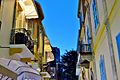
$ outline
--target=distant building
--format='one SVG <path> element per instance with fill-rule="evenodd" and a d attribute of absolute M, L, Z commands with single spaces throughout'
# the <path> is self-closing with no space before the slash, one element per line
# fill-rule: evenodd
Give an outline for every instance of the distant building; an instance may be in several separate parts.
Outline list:
<path fill-rule="evenodd" d="M 55 80 L 61 80 L 60 77 L 61 79 L 60 72 L 60 49 L 56 47 L 52 47 L 52 52 L 54 55 L 54 61 L 48 62 L 48 66 L 47 69 L 50 74 L 52 79 Z"/>
<path fill-rule="evenodd" d="M 56 47 L 52 47 L 52 51 L 54 55 L 55 59 L 55 60 L 58 64 L 60 61 L 60 49 Z"/>
<path fill-rule="evenodd" d="M 54 55 L 56 64 L 56 80 L 61 80 L 61 74 L 60 71 L 61 73 L 60 68 L 60 49 L 56 47 L 52 47 L 52 51 Z"/>

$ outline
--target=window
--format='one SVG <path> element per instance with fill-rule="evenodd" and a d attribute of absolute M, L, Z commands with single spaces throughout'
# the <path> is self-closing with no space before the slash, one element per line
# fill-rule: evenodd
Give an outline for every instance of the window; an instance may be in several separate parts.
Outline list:
<path fill-rule="evenodd" d="M 100 55 L 100 59 L 99 64 L 100 70 L 101 80 L 107 80 L 106 77 L 106 72 L 105 67 L 104 56 L 102 55 Z"/>
<path fill-rule="evenodd" d="M 92 8 L 93 10 L 93 14 L 94 22 L 95 30 L 99 29 L 98 28 L 99 21 L 98 20 L 98 16 L 97 5 L 96 0 L 93 0 Z"/>
<path fill-rule="evenodd" d="M 116 37 L 116 41 L 118 49 L 118 53 L 119 61 L 120 63 L 120 31 L 119 33 Z"/>
<path fill-rule="evenodd" d="M 86 29 L 87 28 L 86 32 L 87 38 L 87 43 L 90 44 L 91 43 L 90 40 L 90 29 L 88 25 L 87 25 Z"/>

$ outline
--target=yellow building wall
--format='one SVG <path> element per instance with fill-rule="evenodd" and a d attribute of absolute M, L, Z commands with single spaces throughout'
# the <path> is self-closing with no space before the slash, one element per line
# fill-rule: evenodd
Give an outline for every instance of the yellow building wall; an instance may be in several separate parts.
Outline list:
<path fill-rule="evenodd" d="M 120 0 L 106 0 L 107 13 L 108 14 L 104 13 L 104 7 L 106 6 L 103 6 L 103 1 L 106 1 L 104 0 L 96 0 L 97 2 L 97 4 L 99 23 L 97 31 L 96 32 L 94 26 L 93 11 L 92 5 L 91 3 L 90 5 L 90 13 L 91 17 L 92 33 L 94 47 L 93 48 L 93 52 L 95 55 L 95 60 L 93 60 L 97 63 L 95 65 L 93 61 L 91 62 L 90 63 L 90 67 L 94 68 L 93 67 L 94 64 L 96 67 L 96 74 L 97 80 L 101 80 L 100 67 L 100 55 L 103 55 L 104 57 L 105 66 L 106 76 L 107 80 L 114 80 L 114 72 L 113 74 L 111 59 L 109 47 L 107 34 L 106 31 L 106 19 L 108 18 L 110 24 L 109 27 L 110 27 L 112 40 L 114 52 L 115 60 L 115 62 L 117 70 L 118 80 L 120 80 L 120 75 L 119 77 L 120 69 L 120 64 L 118 55 L 118 51 L 116 41 L 116 37 L 120 31 L 120 25 L 119 27 L 120 23 Z M 86 19 L 85 25 L 89 24 L 88 23 Z M 91 0 L 91 2 L 92 3 L 93 0 Z M 105 16 L 106 15 L 108 16 Z"/>
<path fill-rule="evenodd" d="M 95 32 L 96 34 L 94 27 L 93 29 L 94 25 L 93 27 L 94 23 L 93 12 L 92 4 L 91 3 L 90 6 L 90 15 L 91 19 L 92 31 L 93 43 L 95 42 L 96 38 Z M 92 3 L 92 1 L 90 2 Z"/>
<path fill-rule="evenodd" d="M 100 23 L 99 26 L 98 31 L 95 38 L 93 38 L 94 40 L 94 45 L 95 43 L 94 47 L 95 59 L 96 63 L 97 79 L 97 80 L 101 80 L 100 71 L 99 63 L 100 59 L 100 55 L 104 55 L 105 63 L 106 74 L 107 80 L 114 80 L 113 77 L 112 65 L 111 63 L 110 52 L 108 42 L 107 33 L 106 35 L 105 17 L 103 11 L 104 11 L 103 8 L 102 4 L 103 6 L 102 0 L 97 0 L 98 5 L 97 8 L 98 6 L 99 22 Z M 113 46 L 115 58 L 115 62 L 117 70 L 118 80 L 120 79 L 119 72 L 120 74 L 120 66 L 117 47 L 116 41 L 116 37 L 117 35 L 120 31 L 120 27 L 119 24 L 120 26 L 119 20 L 120 22 L 120 1 L 118 0 L 106 0 L 107 3 L 108 17 L 110 25 L 110 26 L 112 37 Z M 93 24 L 93 17 L 92 19 L 92 26 Z M 92 12 L 91 14 L 93 14 Z"/>
<path fill-rule="evenodd" d="M 120 75 L 119 77 L 120 71 L 120 64 L 119 60 L 118 51 L 116 40 L 116 36 L 117 36 L 119 32 L 120 34 L 120 21 L 119 23 L 120 19 L 120 1 L 116 3 L 116 7 L 114 11 L 113 10 L 114 13 L 110 22 L 111 33 L 112 35 L 111 34 L 112 37 L 113 45 L 115 58 L 116 64 L 117 69 L 118 79 L 120 79 Z"/>
<path fill-rule="evenodd" d="M 99 15 L 99 22 L 101 27 L 104 23 L 104 8 L 103 10 L 104 6 L 103 8 L 103 2 L 102 1 L 104 0 L 97 0 L 97 7 Z"/>
<path fill-rule="evenodd" d="M 1 16 L 2 20 L 2 21 L 0 33 L 0 46 L 7 47 L 9 47 L 10 39 L 10 33 L 13 25 L 13 21 L 14 9 L 15 0 L 3 0 L 4 2 L 3 3 L 2 16 L 1 14 L 2 18 Z M 4 58 L 8 58 L 9 56 L 9 48 L 0 48 L 0 57 Z"/>
<path fill-rule="evenodd" d="M 44 52 L 44 49 L 43 51 L 44 48 L 44 44 L 43 40 L 44 42 L 43 33 L 40 33 L 39 40 L 39 52 L 42 56 Z"/>
<path fill-rule="evenodd" d="M 107 80 L 113 80 L 113 76 L 112 67 L 110 56 L 109 48 L 107 36 L 105 30 L 104 31 L 105 33 L 103 35 L 101 40 L 100 40 L 98 48 L 96 49 L 95 56 L 96 65 L 97 75 L 97 79 L 100 80 L 101 80 L 100 71 L 100 64 L 99 66 L 100 62 L 100 55 L 104 55 L 104 57 L 105 67 Z"/>
<path fill-rule="evenodd" d="M 15 25 L 16 23 L 15 28 L 23 28 L 28 29 L 28 22 L 25 15 L 25 4 L 24 7 L 20 5 L 20 0 L 16 0 L 16 19 L 15 17 L 16 21 Z M 24 3 L 23 2 L 23 4 L 24 4 Z"/>
<path fill-rule="evenodd" d="M 116 0 L 106 0 L 107 7 L 108 13 L 109 14 L 110 14 L 115 1 L 118 1 Z"/>

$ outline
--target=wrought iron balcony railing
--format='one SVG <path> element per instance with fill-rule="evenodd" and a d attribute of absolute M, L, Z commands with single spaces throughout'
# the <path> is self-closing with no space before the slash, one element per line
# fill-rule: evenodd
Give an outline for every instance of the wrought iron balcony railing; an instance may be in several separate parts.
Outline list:
<path fill-rule="evenodd" d="M 34 43 L 31 37 L 30 31 L 25 29 L 26 28 L 18 28 L 16 29 L 12 29 L 11 31 L 10 44 L 25 44 L 32 53 L 33 51 L 33 49 Z"/>
<path fill-rule="evenodd" d="M 91 44 L 81 44 L 80 47 L 80 58 L 83 63 L 81 64 L 80 62 L 80 64 L 86 66 L 84 65 L 89 64 L 87 63 L 84 64 L 83 60 L 84 61 L 88 60 L 86 61 L 92 61 L 93 60 L 92 57 L 92 53 Z"/>
<path fill-rule="evenodd" d="M 80 47 L 80 53 L 83 54 L 92 53 L 91 45 L 89 44 L 81 44 Z"/>

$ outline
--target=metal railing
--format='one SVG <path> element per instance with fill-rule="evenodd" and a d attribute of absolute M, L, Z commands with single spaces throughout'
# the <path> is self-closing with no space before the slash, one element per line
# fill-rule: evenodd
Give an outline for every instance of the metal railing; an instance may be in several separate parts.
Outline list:
<path fill-rule="evenodd" d="M 80 47 L 80 52 L 92 52 L 91 45 L 89 44 L 81 44 Z"/>
<path fill-rule="evenodd" d="M 25 28 L 15 28 L 17 29 L 12 29 L 11 31 L 10 44 L 25 44 L 32 53 L 33 51 L 34 41 L 32 40 L 30 30 L 26 30 Z"/>

